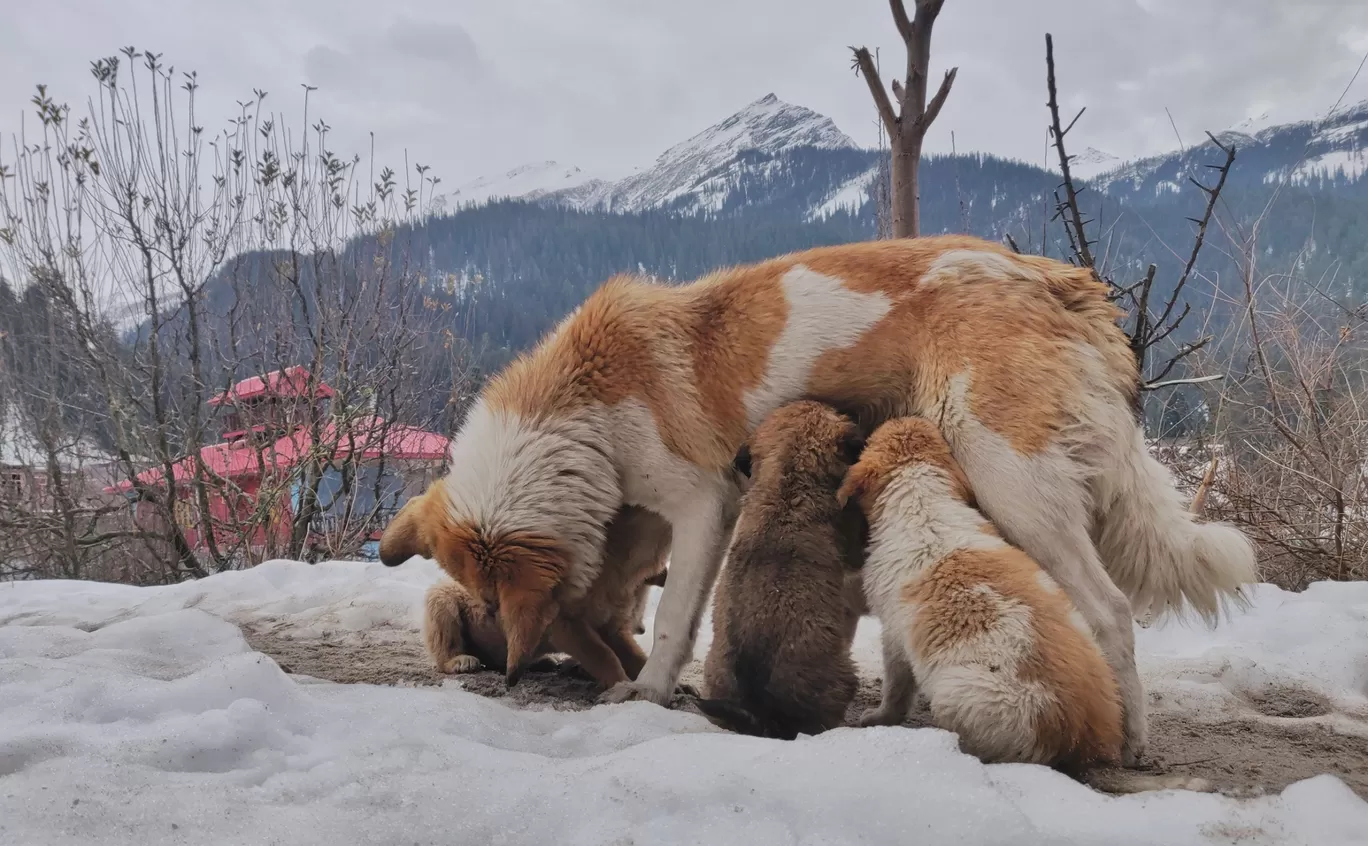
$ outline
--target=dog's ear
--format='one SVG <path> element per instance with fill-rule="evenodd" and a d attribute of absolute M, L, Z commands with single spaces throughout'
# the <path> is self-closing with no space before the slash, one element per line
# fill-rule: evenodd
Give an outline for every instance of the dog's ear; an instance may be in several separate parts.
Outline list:
<path fill-rule="evenodd" d="M 505 549 L 513 560 L 496 581 L 499 603 L 499 614 L 507 645 L 506 684 L 510 687 L 516 684 L 532 659 L 536 657 L 536 649 L 559 612 L 554 592 L 565 577 L 568 557 L 560 545 L 548 538 L 527 534 L 505 537 Z"/>
<path fill-rule="evenodd" d="M 752 465 L 751 453 L 749 443 L 745 443 L 740 447 L 733 459 L 732 466 L 734 470 L 747 478 L 751 478 Z"/>
<path fill-rule="evenodd" d="M 432 558 L 432 527 L 427 525 L 429 520 L 428 497 L 426 493 L 411 498 L 385 528 L 379 544 L 379 557 L 383 564 L 390 567 L 400 565 L 413 556 Z"/>

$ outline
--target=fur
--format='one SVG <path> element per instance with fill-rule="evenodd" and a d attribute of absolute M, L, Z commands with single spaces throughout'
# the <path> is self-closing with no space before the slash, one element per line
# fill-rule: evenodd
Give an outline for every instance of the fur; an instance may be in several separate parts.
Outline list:
<path fill-rule="evenodd" d="M 714 723 L 734 731 L 784 739 L 819 733 L 841 724 L 858 682 L 849 651 L 860 613 L 849 605 L 845 591 L 847 576 L 860 562 L 863 543 L 860 514 L 850 521 L 837 506 L 836 492 L 860 448 L 859 432 L 853 423 L 825 405 L 801 401 L 778 409 L 761 424 L 751 444 L 752 484 L 743 499 L 736 530 L 715 593 L 713 617 L 714 637 L 704 665 L 705 698 L 697 705 Z"/>
<path fill-rule="evenodd" d="M 987 762 L 1040 763 L 1073 770 L 1119 761 L 1123 737 L 1120 698 L 1116 681 L 1088 626 L 1056 583 L 1028 555 L 1006 543 L 971 502 L 972 492 L 936 425 L 923 419 L 905 417 L 881 425 L 841 489 L 840 498 L 858 501 L 869 519 L 871 540 L 863 575 L 866 599 L 883 626 L 885 672 L 882 704 L 862 717 L 862 725 L 902 723 L 917 685 L 926 693 L 936 725 L 959 734 L 961 747 Z"/>
<path fill-rule="evenodd" d="M 600 576 L 605 527 L 623 504 L 642 506 L 663 516 L 674 530 L 670 580 L 657 610 L 651 655 L 638 680 L 607 692 L 608 702 L 637 698 L 665 704 L 692 654 L 696 630 L 725 551 L 742 488 L 730 461 L 771 411 L 800 398 L 827 402 L 871 428 L 890 418 L 918 414 L 938 422 L 987 516 L 1064 588 L 1096 634 L 1120 681 L 1126 708 L 1128 757 L 1136 757 L 1145 743 L 1144 694 L 1134 665 L 1131 599 L 1153 607 L 1210 609 L 1254 576 L 1252 552 L 1230 528 L 1192 522 L 1138 436 L 1136 365 L 1105 289 L 1088 271 L 967 236 L 937 236 L 820 248 L 715 273 L 691 284 L 667 287 L 620 276 L 606 283 L 538 345 L 489 382 L 452 445 L 451 475 L 430 492 L 437 504 L 397 518 L 382 541 L 382 560 L 397 565 L 425 542 L 443 567 L 475 596 L 501 603 L 501 622 L 514 652 L 533 651 L 563 603 L 581 599 Z"/>
<path fill-rule="evenodd" d="M 606 686 L 635 677 L 646 658 L 632 635 L 644 633 L 644 614 L 650 587 L 666 584 L 670 529 L 659 517 L 636 507 L 627 507 L 607 526 L 604 559 L 600 567 L 602 575 L 582 598 L 559 608 L 563 619 L 550 626 L 539 644 L 522 659 L 523 669 L 508 664 L 508 645 L 496 605 L 476 601 L 464 587 L 448 578 L 438 581 L 426 593 L 423 631 L 426 648 L 439 673 L 462 673 L 487 668 L 502 672 L 551 669 L 559 664 L 548 657 L 553 653 L 568 653 L 587 674 Z"/>

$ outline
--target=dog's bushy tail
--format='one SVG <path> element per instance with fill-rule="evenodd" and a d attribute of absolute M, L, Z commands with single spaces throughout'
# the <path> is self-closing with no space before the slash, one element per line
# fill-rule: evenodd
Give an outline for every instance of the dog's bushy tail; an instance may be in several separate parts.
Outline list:
<path fill-rule="evenodd" d="M 1209 623 L 1215 623 L 1226 603 L 1244 604 L 1247 600 L 1240 587 L 1257 579 L 1254 547 L 1241 531 L 1230 524 L 1200 521 L 1183 504 L 1167 469 L 1148 452 L 1140 428 L 1132 424 L 1133 437 L 1116 441 L 1121 454 L 1111 456 L 1097 478 L 1097 549 L 1112 579 L 1129 598 L 1137 614 L 1195 611 Z"/>

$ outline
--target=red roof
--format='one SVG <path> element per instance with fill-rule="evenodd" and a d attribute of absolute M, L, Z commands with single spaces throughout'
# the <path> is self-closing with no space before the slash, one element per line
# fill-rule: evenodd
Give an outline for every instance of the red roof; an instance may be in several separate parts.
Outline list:
<path fill-rule="evenodd" d="M 363 459 L 436 460 L 444 456 L 449 444 L 447 437 L 411 426 L 393 423 L 387 424 L 379 417 L 368 417 L 354 421 L 349 425 L 340 427 L 330 422 L 321 433 L 323 443 L 332 446 L 332 458 L 339 459 L 359 453 Z M 234 441 L 202 447 L 199 457 L 208 473 L 234 480 L 261 476 L 263 465 L 267 471 L 288 469 L 312 453 L 312 439 L 305 427 L 261 449 L 247 441 Z M 197 474 L 196 462 L 188 455 L 173 464 L 173 477 L 178 482 L 195 478 Z M 148 486 L 158 486 L 163 478 L 163 467 L 154 467 L 138 475 L 139 481 Z M 123 492 L 132 489 L 132 483 L 126 480 L 106 490 L 110 492 Z"/>
<path fill-rule="evenodd" d="M 213 406 L 228 402 L 235 402 L 254 399 L 270 394 L 285 396 L 301 396 L 307 389 L 310 376 L 309 371 L 301 366 L 295 366 L 261 376 L 250 377 L 235 384 L 222 394 L 209 399 L 208 404 Z M 325 383 L 321 381 L 317 385 L 314 394 L 315 398 L 325 398 L 333 396 L 333 390 Z"/>

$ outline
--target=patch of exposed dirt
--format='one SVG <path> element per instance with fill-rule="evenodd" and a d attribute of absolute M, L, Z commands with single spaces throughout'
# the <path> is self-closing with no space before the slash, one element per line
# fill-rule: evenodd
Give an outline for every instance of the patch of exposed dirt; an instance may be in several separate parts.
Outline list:
<path fill-rule="evenodd" d="M 1149 751 L 1139 770 L 1103 769 L 1090 774 L 1086 781 L 1102 790 L 1125 791 L 1141 777 L 1203 779 L 1214 790 L 1236 797 L 1273 793 L 1298 780 L 1325 773 L 1336 775 L 1361 796 L 1368 800 L 1368 738 L 1339 733 L 1313 718 L 1331 713 L 1329 703 L 1315 693 L 1292 688 L 1274 688 L 1249 699 L 1249 706 L 1261 716 L 1236 717 L 1223 722 L 1203 722 L 1188 714 L 1164 711 L 1151 714 Z M 448 680 L 473 693 L 503 700 L 512 707 L 548 707 L 563 710 L 582 710 L 593 706 L 599 691 L 595 683 L 576 670 L 562 667 L 548 672 L 528 672 L 514 689 L 506 688 L 502 673 L 487 671 L 445 677 L 434 671 L 418 638 L 388 638 L 362 644 L 291 640 L 275 632 L 244 632 L 251 647 L 275 659 L 285 671 L 335 682 L 411 686 L 439 685 Z M 880 679 L 864 678 L 846 716 L 846 724 L 854 726 L 862 713 L 880 702 Z M 911 727 L 931 726 L 930 714 L 922 700 L 904 725 Z M 702 663 L 696 662 L 687 668 L 681 682 L 701 687 Z M 673 706 L 697 712 L 689 696 L 675 695 Z"/>
<path fill-rule="evenodd" d="M 1325 716 L 1331 713 L 1332 709 L 1326 698 L 1314 692 L 1290 687 L 1273 687 L 1247 699 L 1250 706 L 1264 716 L 1280 718 L 1304 718 Z"/>
<path fill-rule="evenodd" d="M 1310 719 L 1265 720 L 1254 717 L 1241 717 L 1222 722 L 1201 722 L 1183 713 L 1159 712 L 1150 715 L 1150 744 L 1140 772 L 1157 775 L 1177 775 L 1205 779 L 1215 791 L 1234 796 L 1250 796 L 1279 792 L 1290 783 L 1328 772 L 1338 777 L 1360 796 L 1368 800 L 1368 738 L 1343 734 Z M 1119 772 L 1099 771 L 1098 777 L 1116 776 Z"/>

